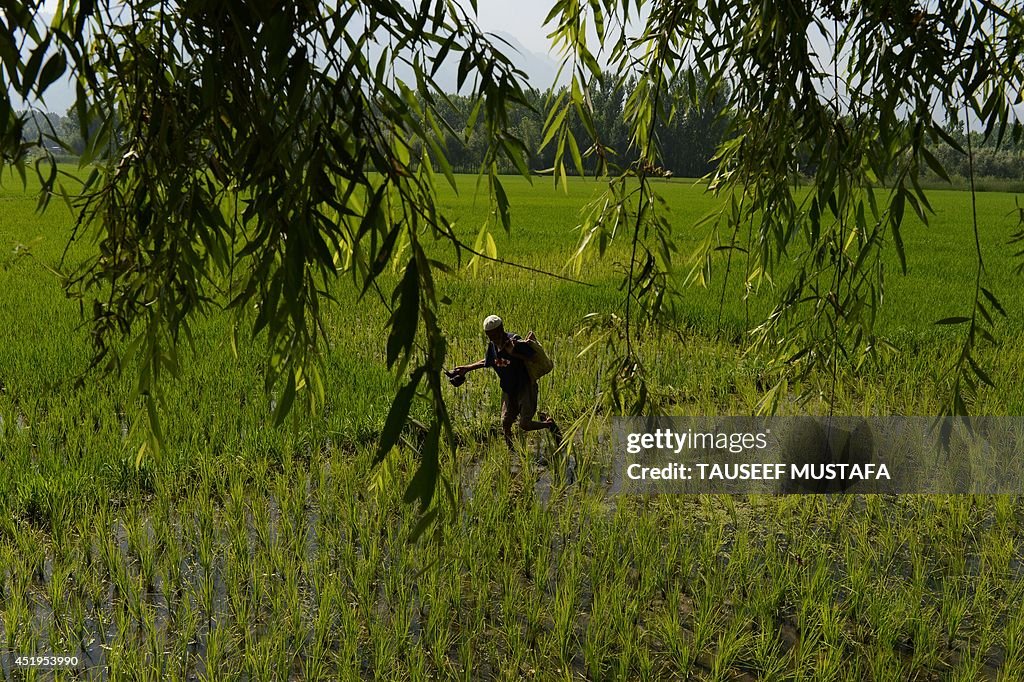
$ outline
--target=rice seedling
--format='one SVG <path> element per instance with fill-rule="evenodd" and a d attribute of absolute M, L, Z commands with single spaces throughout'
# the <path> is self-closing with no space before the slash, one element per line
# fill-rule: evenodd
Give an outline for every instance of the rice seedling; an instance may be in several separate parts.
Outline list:
<path fill-rule="evenodd" d="M 749 643 L 750 637 L 746 624 L 741 619 L 733 619 L 728 626 L 720 634 L 715 646 L 711 668 L 712 679 L 724 680 L 731 676 L 735 667 L 735 663 Z"/>
<path fill-rule="evenodd" d="M 331 669 L 332 648 L 336 642 L 338 600 L 341 598 L 337 583 L 333 580 L 322 585 L 321 589 L 316 591 L 316 613 L 310 633 L 310 654 L 308 660 L 304 661 L 303 665 L 312 675 L 320 677 L 327 676 Z"/>
<path fill-rule="evenodd" d="M 749 660 L 746 665 L 761 679 L 768 681 L 783 679 L 791 664 L 779 638 L 769 627 L 762 627 L 752 638 L 749 648 Z"/>
<path fill-rule="evenodd" d="M 688 675 L 695 658 L 695 653 L 690 642 L 690 638 L 685 628 L 681 612 L 686 604 L 682 592 L 676 587 L 668 595 L 664 606 L 655 616 L 652 627 L 658 638 L 662 641 L 667 653 L 666 666 L 677 675 L 683 676 Z"/>
<path fill-rule="evenodd" d="M 616 643 L 614 637 L 617 629 L 615 621 L 616 617 L 622 618 L 615 610 L 623 605 L 617 601 L 626 591 L 622 585 L 602 585 L 595 590 L 592 601 L 582 644 L 582 654 L 588 674 L 591 678 L 604 678 L 608 676 L 612 665 L 617 659 L 623 664 L 623 659 L 616 657 Z M 617 672 L 621 675 L 623 671 L 621 669 Z"/>
<path fill-rule="evenodd" d="M 1000 671 L 1000 680 L 1010 680 L 1024 673 L 1024 612 L 1017 608 L 1013 613 L 1008 614 L 1007 622 L 1004 629 L 1004 635 L 1003 646 L 1005 653 L 1002 667 Z"/>

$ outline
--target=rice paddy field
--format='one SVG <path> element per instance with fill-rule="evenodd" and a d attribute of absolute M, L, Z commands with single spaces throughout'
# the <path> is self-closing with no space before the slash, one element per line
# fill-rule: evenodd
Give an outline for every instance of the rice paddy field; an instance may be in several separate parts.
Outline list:
<path fill-rule="evenodd" d="M 61 204 L 37 214 L 33 189 L 6 173 L 0 192 L 0 666 L 4 679 L 299 680 L 583 680 L 1024 680 L 1024 505 L 1017 496 L 612 496 L 606 487 L 607 432 L 596 426 L 574 442 L 579 481 L 569 486 L 558 458 L 543 467 L 536 460 L 553 449 L 545 434 L 531 434 L 510 457 L 498 429 L 499 388 L 490 372 L 477 372 L 448 398 L 461 447 L 442 459 L 447 493 L 437 495 L 447 518 L 416 544 L 407 542 L 418 516 L 401 498 L 417 462 L 409 447 L 399 447 L 376 469 L 369 464 L 397 382 L 384 364 L 387 311 L 338 280 L 338 305 L 327 308 L 326 406 L 281 428 L 271 427 L 272 398 L 263 393 L 262 339 L 231 349 L 231 317 L 216 314 L 201 323 L 163 414 L 167 448 L 135 466 L 146 418 L 128 379 L 88 372 L 90 344 L 77 302 L 66 298 L 54 274 L 73 222 Z M 843 373 L 836 388 L 835 411 L 847 415 L 934 415 L 940 410 L 946 371 L 959 348 L 955 329 L 933 325 L 940 318 L 969 313 L 974 274 L 970 195 L 936 189 L 932 224 L 905 227 L 909 275 L 888 274 L 883 332 L 901 351 L 859 374 Z M 587 413 L 601 387 L 607 359 L 579 324 L 584 315 L 618 310 L 624 245 L 615 245 L 603 260 L 587 260 L 578 284 L 492 263 L 439 276 L 439 293 L 452 299 L 442 312 L 452 366 L 483 358 L 482 317 L 497 312 L 517 334 L 534 329 L 557 365 L 541 385 L 541 407 L 565 425 Z M 685 414 L 751 414 L 764 395 L 763 366 L 741 346 L 746 327 L 770 311 L 773 291 L 762 291 L 745 303 L 739 276 L 732 278 L 719 314 L 720 278 L 707 290 L 687 289 L 675 321 L 682 334 L 650 335 L 639 348 L 666 410 Z M 1016 227 L 1014 194 L 983 193 L 977 204 L 989 283 L 1009 314 L 996 328 L 1001 345 L 978 355 L 996 385 L 977 394 L 971 410 L 986 415 L 1024 415 L 1024 303 L 1007 240 Z M 579 209 L 601 188 L 592 180 L 576 179 L 564 194 L 545 180 L 508 179 L 514 230 L 495 234 L 499 255 L 533 267 L 561 271 L 578 242 Z M 688 181 L 661 183 L 683 251 L 704 236 L 691 227 L 719 201 Z M 489 208 L 468 176 L 442 199 L 471 241 Z M 77 663 L 54 670 L 17 665 L 17 656 L 75 656 Z M 786 410 L 822 411 L 822 400 Z M 90 248 L 81 243 L 70 250 L 72 263 Z"/>

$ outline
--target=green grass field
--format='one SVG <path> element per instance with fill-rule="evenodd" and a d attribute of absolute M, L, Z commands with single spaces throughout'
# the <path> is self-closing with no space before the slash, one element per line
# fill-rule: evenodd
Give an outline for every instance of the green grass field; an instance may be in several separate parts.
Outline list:
<path fill-rule="evenodd" d="M 396 383 L 384 364 L 386 310 L 338 281 L 339 305 L 327 308 L 326 406 L 278 430 L 270 426 L 271 404 L 263 393 L 261 338 L 231 351 L 230 316 L 217 314 L 197 325 L 196 343 L 169 395 L 164 415 L 167 449 L 135 466 L 146 420 L 128 379 L 86 373 L 91 351 L 77 302 L 66 298 L 50 270 L 64 250 L 73 220 L 61 204 L 38 215 L 32 190 L 6 174 L 0 192 L 0 513 L 0 649 L 4 679 L 45 679 L 50 673 L 13 669 L 11 654 L 77 654 L 83 664 L 56 677 L 131 679 L 404 679 L 1015 680 L 1024 678 L 1024 511 L 1020 498 L 968 496 L 610 497 L 600 481 L 609 443 L 599 427 L 576 443 L 581 483 L 564 486 L 557 464 L 540 470 L 528 455 L 550 446 L 539 434 L 528 438 L 522 462 L 511 462 L 497 429 L 500 394 L 494 376 L 477 372 L 448 398 L 462 447 L 442 464 L 453 495 L 440 503 L 453 519 L 415 546 L 406 542 L 417 516 L 400 498 L 416 464 L 410 449 L 400 447 L 376 470 L 369 465 Z M 907 224 L 908 277 L 890 267 L 883 332 L 903 351 L 861 375 L 843 374 L 836 391 L 836 413 L 855 415 L 936 415 L 958 337 L 933 321 L 969 311 L 974 266 L 969 194 L 935 190 L 932 225 Z M 593 404 L 607 363 L 600 350 L 577 356 L 592 340 L 578 328 L 584 314 L 612 312 L 621 305 L 622 243 L 582 269 L 584 286 L 490 263 L 439 279 L 439 293 L 453 300 L 442 312 L 452 365 L 482 358 L 481 319 L 499 313 L 513 332 L 535 330 L 557 365 L 541 386 L 541 407 L 567 424 Z M 639 348 L 667 410 L 687 414 L 750 414 L 763 395 L 762 364 L 734 340 L 771 308 L 773 292 L 764 290 L 744 304 L 740 278 L 732 277 L 719 315 L 719 286 L 687 291 L 675 321 L 684 335 L 650 335 Z M 1002 345 L 979 356 L 997 386 L 980 392 L 971 408 L 976 414 L 1024 415 L 1024 304 L 1007 241 L 1015 226 L 1013 194 L 979 194 L 979 216 L 989 280 L 1010 316 L 997 329 Z M 511 235 L 495 234 L 499 256 L 560 273 L 578 241 L 579 208 L 600 189 L 593 180 L 574 180 L 567 196 L 544 181 L 507 180 L 514 225 Z M 684 251 L 702 237 L 691 226 L 718 201 L 686 181 L 661 183 Z M 489 207 L 467 177 L 461 193 L 442 196 L 470 243 Z M 822 400 L 785 409 L 822 411 Z M 79 243 L 68 254 L 72 263 L 90 248 Z"/>

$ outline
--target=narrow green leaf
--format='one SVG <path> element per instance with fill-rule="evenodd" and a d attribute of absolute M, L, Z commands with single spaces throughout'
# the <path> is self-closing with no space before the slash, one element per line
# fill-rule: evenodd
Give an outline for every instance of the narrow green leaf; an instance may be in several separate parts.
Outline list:
<path fill-rule="evenodd" d="M 295 373 L 289 370 L 288 379 L 280 400 L 277 405 L 273 417 L 273 422 L 275 426 L 280 426 L 288 415 L 294 402 L 296 394 L 296 386 Z"/>
<path fill-rule="evenodd" d="M 403 227 L 400 223 L 393 226 L 391 230 L 386 236 L 383 242 L 377 250 L 375 254 L 370 254 L 373 258 L 370 269 L 365 278 L 364 285 L 358 299 L 361 300 L 376 279 L 386 267 L 391 258 L 398 235 L 403 231 Z"/>
<path fill-rule="evenodd" d="M 39 94 L 42 95 L 46 89 L 62 75 L 66 69 L 66 59 L 63 52 L 58 52 L 50 57 L 42 69 L 39 76 L 39 81 L 35 91 Z"/>
<path fill-rule="evenodd" d="M 386 352 L 387 364 L 390 369 L 403 352 L 407 353 L 411 351 L 415 336 L 418 323 L 419 291 L 419 280 L 415 257 L 409 261 L 404 277 L 395 290 L 395 294 L 399 297 L 399 304 L 394 313 L 390 322 L 392 328 L 388 338 Z"/>
<path fill-rule="evenodd" d="M 161 449 L 165 441 L 163 435 L 157 408 L 157 401 L 151 392 L 145 396 L 145 401 L 149 424 L 149 428 L 152 439 L 151 447 L 153 447 L 154 451 Z"/>
<path fill-rule="evenodd" d="M 947 143 L 952 148 L 960 154 L 966 155 L 966 151 L 958 141 L 954 138 L 944 129 L 940 126 L 935 126 L 933 129 L 937 132 L 941 139 Z"/>
<path fill-rule="evenodd" d="M 987 374 L 975 361 L 971 355 L 967 355 L 967 360 L 975 374 L 981 381 L 990 387 L 995 388 L 995 385 L 991 379 Z"/>
<path fill-rule="evenodd" d="M 988 330 L 987 330 L 982 326 L 978 326 L 976 329 L 977 333 L 985 340 L 994 346 L 998 346 L 999 345 L 997 341 Z"/>
<path fill-rule="evenodd" d="M 963 395 L 963 392 L 958 385 L 953 395 L 953 406 L 954 414 L 958 416 L 968 416 L 969 414 Z"/>
<path fill-rule="evenodd" d="M 902 274 L 907 275 L 907 262 L 904 244 L 901 233 L 901 225 L 904 209 L 904 193 L 898 190 L 890 206 L 890 228 L 893 238 L 901 268 Z"/>
<path fill-rule="evenodd" d="M 445 60 L 454 43 L 456 35 L 453 33 L 447 38 L 432 60 L 433 64 L 430 74 L 431 78 L 435 77 L 438 71 L 444 63 Z"/>
<path fill-rule="evenodd" d="M 952 418 L 947 416 L 940 418 L 941 425 L 939 435 L 939 444 L 942 450 L 948 453 L 950 448 L 953 422 Z"/>
<path fill-rule="evenodd" d="M 1007 317 L 1007 313 L 994 294 L 984 287 L 981 287 L 981 291 L 986 298 L 990 301 L 993 306 L 1003 317 Z"/>
<path fill-rule="evenodd" d="M 567 135 L 566 135 L 572 159 L 577 170 L 581 177 L 585 175 L 582 158 L 575 138 L 571 131 L 567 131 Z"/>
<path fill-rule="evenodd" d="M 378 464 L 397 443 L 408 418 L 415 393 L 421 378 L 425 372 L 425 368 L 421 366 L 413 372 L 408 383 L 398 391 L 393 400 L 378 442 L 378 448 L 373 461 L 373 465 Z"/>
<path fill-rule="evenodd" d="M 561 128 L 565 120 L 565 118 L 569 110 L 569 106 L 565 106 L 558 109 L 553 109 L 549 115 L 545 125 L 542 141 L 538 148 L 541 150 L 545 149 Z M 560 96 L 559 102 L 562 100 Z"/>
<path fill-rule="evenodd" d="M 511 229 L 511 223 L 510 206 L 509 201 L 503 186 L 499 178 L 495 174 L 492 178 L 492 186 L 494 189 L 497 206 L 501 223 L 506 232 L 509 233 Z"/>
<path fill-rule="evenodd" d="M 408 544 L 415 544 L 425 531 L 436 521 L 439 510 L 435 508 L 422 516 L 414 527 L 408 539 Z"/>
<path fill-rule="evenodd" d="M 37 76 L 50 43 L 50 35 L 47 35 L 46 39 L 32 50 L 28 60 L 25 64 L 22 72 L 21 95 L 26 98 L 35 85 Z"/>
<path fill-rule="evenodd" d="M 941 163 L 928 149 L 926 146 L 922 146 L 921 149 L 922 154 L 928 166 L 932 171 L 946 182 L 950 182 L 950 177 Z"/>
<path fill-rule="evenodd" d="M 440 420 L 434 420 L 425 438 L 421 451 L 421 464 L 406 490 L 404 500 L 407 505 L 419 499 L 421 512 L 429 507 L 435 491 L 439 469 L 439 450 Z"/>

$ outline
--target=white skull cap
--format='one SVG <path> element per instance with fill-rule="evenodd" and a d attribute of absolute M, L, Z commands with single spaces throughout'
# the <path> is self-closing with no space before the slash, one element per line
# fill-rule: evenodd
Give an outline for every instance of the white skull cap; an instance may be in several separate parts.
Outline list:
<path fill-rule="evenodd" d="M 484 319 L 483 326 L 484 331 L 491 331 L 502 327 L 503 323 L 502 319 L 495 315 L 491 315 Z"/>

